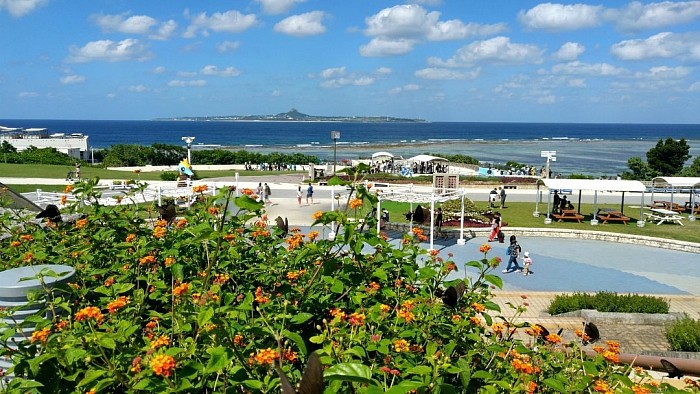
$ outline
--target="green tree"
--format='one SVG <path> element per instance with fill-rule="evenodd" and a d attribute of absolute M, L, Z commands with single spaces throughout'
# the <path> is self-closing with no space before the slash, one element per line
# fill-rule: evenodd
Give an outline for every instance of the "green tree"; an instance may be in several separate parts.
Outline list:
<path fill-rule="evenodd" d="M 683 169 L 684 163 L 692 156 L 688 153 L 690 148 L 686 141 L 682 138 L 677 141 L 668 137 L 665 141 L 659 140 L 655 147 L 649 150 L 646 154 L 649 167 L 664 176 L 678 175 Z"/>
<path fill-rule="evenodd" d="M 16 153 L 17 151 L 17 149 L 11 144 L 7 141 L 3 141 L 1 145 L 0 146 L 0 153 Z"/>
<path fill-rule="evenodd" d="M 626 171 L 620 176 L 624 179 L 631 180 L 648 180 L 652 178 L 657 175 L 655 170 L 654 170 L 645 162 L 639 157 L 632 157 L 628 159 L 627 165 L 630 171 Z"/>
<path fill-rule="evenodd" d="M 684 168 L 682 172 L 682 176 L 691 177 L 700 177 L 700 157 L 696 157 L 692 162 L 690 166 Z"/>

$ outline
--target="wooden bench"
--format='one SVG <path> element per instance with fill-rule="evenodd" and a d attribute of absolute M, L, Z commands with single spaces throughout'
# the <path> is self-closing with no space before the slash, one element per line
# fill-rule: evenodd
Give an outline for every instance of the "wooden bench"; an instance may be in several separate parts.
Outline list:
<path fill-rule="evenodd" d="M 576 210 L 562 210 L 561 213 L 555 213 L 550 215 L 555 218 L 558 222 L 562 222 L 564 220 L 575 220 L 579 223 L 581 223 L 584 218 L 584 216 L 580 214 L 577 213 Z"/>
<path fill-rule="evenodd" d="M 609 221 L 618 221 L 622 222 L 627 225 L 630 220 L 630 218 L 617 211 L 601 209 L 597 214 L 598 220 L 602 220 L 602 224 L 606 224 Z"/>

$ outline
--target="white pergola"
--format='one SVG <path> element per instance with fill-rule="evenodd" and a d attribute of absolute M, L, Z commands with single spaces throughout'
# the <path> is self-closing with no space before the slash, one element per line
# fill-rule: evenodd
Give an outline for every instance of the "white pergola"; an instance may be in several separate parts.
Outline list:
<path fill-rule="evenodd" d="M 537 181 L 537 190 L 535 204 L 536 202 L 535 212 L 539 213 L 538 207 L 540 186 L 544 186 L 548 189 L 547 204 L 547 219 L 551 213 L 550 202 L 550 195 L 549 190 L 555 189 L 556 190 L 579 190 L 594 191 L 594 204 L 593 211 L 596 212 L 598 191 L 603 191 L 622 192 L 622 200 L 621 205 L 624 205 L 624 192 L 642 192 L 640 208 L 640 221 L 643 217 L 644 203 L 644 194 L 646 187 L 642 182 L 633 180 L 601 180 L 579 179 L 554 179 L 542 178 Z"/>
<path fill-rule="evenodd" d="M 674 194 L 681 189 L 690 189 L 690 205 L 694 208 L 696 190 L 700 189 L 700 177 L 665 177 L 657 177 L 652 179 L 652 201 L 654 192 L 657 187 L 665 187 L 671 189 L 671 203 L 673 203 Z M 691 211 L 690 215 L 693 216 L 693 210 L 691 207 Z"/>
<path fill-rule="evenodd" d="M 434 193 L 434 190 L 417 190 L 411 185 L 404 188 L 393 188 L 389 190 L 384 190 L 378 194 L 377 215 L 377 232 L 380 233 L 381 215 L 381 201 L 409 202 L 411 207 L 411 212 L 413 212 L 413 203 L 430 203 L 430 250 L 434 250 L 434 221 L 435 203 L 444 202 L 459 199 L 461 200 L 460 233 L 458 244 L 462 245 L 465 244 L 464 235 L 464 201 L 466 194 L 466 190 L 462 189 L 443 189 L 441 194 Z"/>

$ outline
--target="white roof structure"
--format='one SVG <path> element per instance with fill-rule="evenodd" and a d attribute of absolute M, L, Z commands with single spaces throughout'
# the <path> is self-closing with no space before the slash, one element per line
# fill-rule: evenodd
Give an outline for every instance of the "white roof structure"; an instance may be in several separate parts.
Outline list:
<path fill-rule="evenodd" d="M 634 192 L 642 192 L 646 191 L 646 187 L 642 182 L 633 180 L 601 180 L 579 179 L 549 179 L 546 178 L 538 180 L 537 185 L 543 185 L 549 189 L 563 189 L 580 190 L 603 191 Z"/>
<path fill-rule="evenodd" d="M 464 199 L 466 195 L 466 190 L 462 189 L 447 189 L 441 194 L 434 193 L 433 189 L 423 188 L 415 190 L 411 184 L 407 187 L 394 188 L 387 190 L 383 190 L 378 196 L 377 215 L 381 215 L 381 202 L 384 200 L 400 202 L 419 203 L 430 203 L 430 211 L 435 213 L 435 203 L 458 199 L 461 199 L 461 210 L 460 239 L 458 243 L 464 241 Z M 430 222 L 430 250 L 434 250 L 434 215 L 431 215 Z M 380 222 L 378 219 L 377 226 L 377 232 L 380 232 Z"/>
<path fill-rule="evenodd" d="M 700 187 L 700 177 L 657 177 L 652 179 L 652 186 L 660 185 L 664 186 L 667 185 L 675 188 L 680 187 L 686 187 L 696 188 Z"/>
<path fill-rule="evenodd" d="M 392 153 L 381 151 L 383 152 L 377 152 L 372 154 L 372 159 L 377 159 L 375 158 L 384 157 L 393 158 L 395 157 Z"/>
<path fill-rule="evenodd" d="M 412 162 L 420 162 L 439 161 L 450 161 L 447 159 L 430 155 L 421 154 L 410 158 L 405 160 Z"/>

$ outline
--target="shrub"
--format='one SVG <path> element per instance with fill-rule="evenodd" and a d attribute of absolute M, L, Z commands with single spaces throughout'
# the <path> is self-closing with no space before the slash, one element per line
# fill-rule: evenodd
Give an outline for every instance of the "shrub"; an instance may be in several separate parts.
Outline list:
<path fill-rule="evenodd" d="M 666 331 L 666 336 L 672 351 L 700 352 L 700 320 L 696 320 L 686 315 L 669 326 Z"/>
<path fill-rule="evenodd" d="M 585 309 L 593 309 L 603 312 L 644 313 L 659 313 L 664 314 L 669 312 L 670 305 L 668 301 L 662 298 L 653 296 L 632 294 L 622 295 L 611 292 L 599 292 L 593 295 L 586 293 L 576 293 L 568 295 L 558 295 L 553 299 L 548 308 L 548 313 L 553 315 Z"/>
<path fill-rule="evenodd" d="M 604 391 L 647 392 L 652 389 L 647 374 L 629 376 L 629 368 L 615 362 L 619 347 L 613 342 L 589 360 L 577 341 L 563 343 L 558 335 L 541 336 L 536 330 L 514 320 L 526 307 L 526 296 L 506 317 L 491 299 L 493 289 L 502 287 L 501 279 L 493 274 L 501 258 L 488 256 L 489 244 L 478 247 L 484 258 L 458 265 L 450 256 L 419 248 L 427 238 L 418 228 L 398 242 L 390 242 L 385 235 L 376 233 L 374 215 L 364 216 L 367 231 L 357 231 L 357 209 L 314 213 L 311 231 L 274 227 L 264 212 L 264 204 L 251 198 L 253 191 L 244 189 L 238 198 L 231 187 L 212 197 L 201 184 L 192 189 L 201 196 L 183 215 L 171 223 L 156 219 L 152 204 L 100 204 L 97 180 L 75 184 L 74 192 L 79 201 L 72 208 L 87 215 L 74 223 L 49 224 L 45 228 L 29 221 L 0 241 L 0 264 L 5 268 L 31 264 L 70 264 L 76 268 L 74 279 L 48 295 L 34 294 L 46 305 L 24 321 L 34 327 L 11 327 L 12 308 L 0 311 L 0 356 L 12 361 L 13 380 L 1 382 L 9 393 L 145 392 L 279 393 L 282 373 L 295 383 L 301 379 L 306 359 L 314 352 L 325 369 L 308 375 L 324 379 L 326 393 L 416 392 L 420 393 L 525 392 L 551 393 Z M 358 185 L 348 198 L 352 206 L 375 206 L 378 197 Z M 321 239 L 316 228 L 334 225 L 335 240 Z M 2 228 L 12 228 L 16 215 L 6 210 L 0 216 Z M 455 269 L 466 270 L 462 279 L 452 274 Z M 12 347 L 5 344 L 15 333 Z M 517 339 L 524 330 L 527 340 Z"/>
<path fill-rule="evenodd" d="M 160 175 L 161 180 L 166 181 L 175 181 L 179 178 L 179 173 L 175 171 L 162 171 Z"/>

